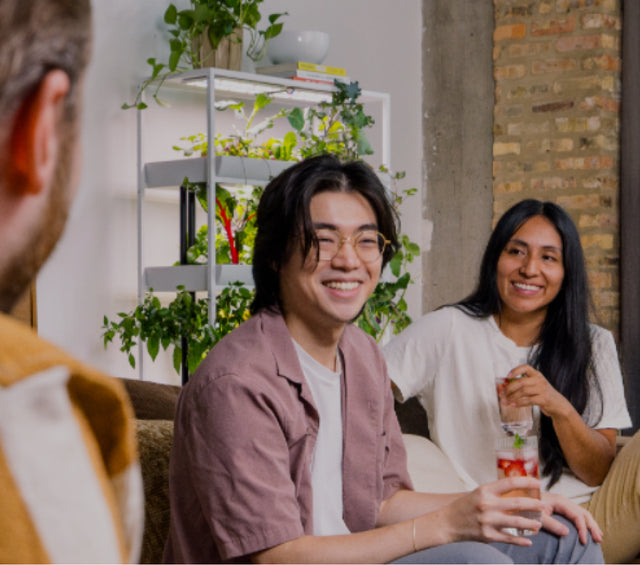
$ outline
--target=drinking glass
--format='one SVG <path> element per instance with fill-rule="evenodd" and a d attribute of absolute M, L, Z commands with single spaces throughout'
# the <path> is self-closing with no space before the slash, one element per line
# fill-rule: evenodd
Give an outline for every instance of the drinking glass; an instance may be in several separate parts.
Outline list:
<path fill-rule="evenodd" d="M 524 377 L 524 375 L 510 378 L 502 377 L 497 377 L 495 383 L 501 421 L 503 430 L 510 435 L 518 434 L 524 436 L 530 432 L 533 426 L 533 413 L 532 406 L 521 406 L 523 407 L 512 406 L 505 402 L 502 392 L 507 385 L 514 380 Z"/>
<path fill-rule="evenodd" d="M 506 477 L 525 476 L 539 478 L 539 462 L 537 436 L 531 436 L 521 437 L 517 436 L 502 436 L 496 440 L 496 459 L 498 480 Z M 540 499 L 540 488 L 533 489 L 515 489 L 504 494 L 505 497 L 531 497 Z M 522 511 L 516 513 L 524 517 L 541 521 L 542 517 L 541 512 L 533 511 Z M 533 535 L 535 531 L 523 529 L 514 529 L 513 533 L 520 535 Z"/>

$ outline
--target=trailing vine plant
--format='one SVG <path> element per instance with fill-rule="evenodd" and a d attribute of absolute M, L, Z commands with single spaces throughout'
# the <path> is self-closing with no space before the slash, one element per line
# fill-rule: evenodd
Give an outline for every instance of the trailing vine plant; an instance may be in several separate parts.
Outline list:
<path fill-rule="evenodd" d="M 360 90 L 357 83 L 346 84 L 337 82 L 331 101 L 306 109 L 281 110 L 255 123 L 259 113 L 272 102 L 265 94 L 258 94 L 248 114 L 244 102 L 226 101 L 215 105 L 218 111 L 233 111 L 245 126 L 231 135 L 217 135 L 214 142 L 215 154 L 295 161 L 323 153 L 334 153 L 347 161 L 373 154 L 364 130 L 373 124 L 373 119 L 365 113 L 359 100 Z M 191 374 L 215 343 L 248 317 L 253 292 L 239 283 L 233 283 L 221 291 L 216 298 L 216 319 L 213 325 L 208 324 L 208 298 L 195 297 L 180 286 L 175 299 L 165 307 L 151 289 L 142 303 L 129 313 L 121 312 L 115 321 L 104 316 L 103 337 L 105 347 L 117 338 L 132 367 L 137 363 L 132 351 L 139 340 L 146 344 L 150 356 L 154 361 L 161 347 L 165 350 L 173 347 L 173 363 L 176 373 L 180 371 L 183 335 L 188 337 L 188 369 Z M 412 282 L 407 267 L 420 252 L 420 247 L 401 232 L 400 237 L 401 246 L 389 264 L 392 280 L 385 279 L 378 284 L 355 323 L 378 341 L 388 333 L 397 334 L 411 323 L 405 298 L 408 287 Z M 218 185 L 216 189 L 216 219 L 221 227 L 216 236 L 216 263 L 250 263 L 255 235 L 255 213 L 262 189 L 254 187 L 230 188 Z M 208 225 L 203 225 L 197 233 L 195 244 L 187 251 L 187 261 L 194 265 L 208 262 Z M 404 173 L 392 173 L 381 166 L 380 171 L 390 175 L 392 204 L 397 212 L 404 200 L 415 195 L 418 189 L 398 189 L 398 184 L 404 177 Z M 208 141 L 203 133 L 181 138 L 188 146 L 173 146 L 187 156 L 206 156 L 209 150 Z M 258 136 L 274 126 L 275 122 L 285 117 L 293 128 L 280 139 L 271 138 L 259 143 Z M 192 183 L 186 178 L 182 185 L 195 192 L 198 202 L 207 211 L 206 183 Z"/>
<path fill-rule="evenodd" d="M 258 25 L 261 20 L 260 5 L 264 0 L 189 0 L 189 7 L 180 10 L 171 2 L 165 11 L 163 19 L 168 35 L 169 56 L 167 61 L 163 62 L 154 57 L 148 58 L 146 62 L 151 68 L 151 74 L 141 85 L 133 102 L 122 104 L 123 109 L 135 108 L 144 110 L 147 106 L 142 97 L 144 92 L 154 84 L 152 96 L 156 103 L 166 107 L 166 102 L 159 97 L 159 92 L 166 80 L 179 72 L 211 66 L 211 61 L 203 58 L 197 46 L 201 36 L 207 36 L 214 51 L 225 37 L 235 42 L 242 42 L 242 30 L 248 31 L 249 42 L 246 51 L 248 57 L 254 61 L 258 61 L 264 57 L 268 40 L 280 34 L 284 24 L 278 20 L 289 14 L 285 12 L 267 15 L 268 25 L 264 30 L 258 29 Z"/>

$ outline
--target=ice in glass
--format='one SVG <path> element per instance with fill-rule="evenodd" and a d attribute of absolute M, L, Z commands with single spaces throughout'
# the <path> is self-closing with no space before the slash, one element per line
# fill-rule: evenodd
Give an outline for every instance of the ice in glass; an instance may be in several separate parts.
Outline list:
<path fill-rule="evenodd" d="M 522 376 L 512 378 L 500 377 L 496 378 L 496 389 L 500 414 L 503 430 L 509 434 L 513 435 L 517 433 L 522 436 L 527 435 L 531 430 L 533 426 L 533 415 L 532 406 L 525 406 L 521 407 L 513 406 L 507 403 L 504 397 L 503 392 L 507 385 L 514 380 L 522 377 Z"/>

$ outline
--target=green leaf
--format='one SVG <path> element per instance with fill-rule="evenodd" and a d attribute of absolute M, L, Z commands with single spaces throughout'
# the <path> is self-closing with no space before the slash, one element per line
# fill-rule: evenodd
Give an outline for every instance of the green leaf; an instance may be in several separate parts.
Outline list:
<path fill-rule="evenodd" d="M 404 246 L 410 254 L 415 255 L 419 255 L 420 253 L 420 246 L 415 243 L 411 242 Z"/>
<path fill-rule="evenodd" d="M 267 40 L 271 39 L 275 37 L 281 33 L 283 27 L 283 23 L 279 23 L 269 26 L 265 31 L 265 40 Z"/>
<path fill-rule="evenodd" d="M 399 277 L 395 284 L 397 288 L 406 289 L 411 279 L 410 274 L 409 272 L 405 272 L 401 277 Z"/>
<path fill-rule="evenodd" d="M 161 63 L 157 63 L 157 64 L 152 65 L 152 71 L 151 80 L 154 80 L 165 67 L 165 65 Z"/>
<path fill-rule="evenodd" d="M 224 100 L 215 103 L 215 110 L 223 111 L 230 108 L 234 109 L 238 109 L 243 107 L 245 103 L 239 102 L 241 103 L 231 100 Z"/>
<path fill-rule="evenodd" d="M 300 131 L 304 128 L 305 122 L 304 114 L 300 108 L 295 108 L 288 114 L 287 118 L 289 123 L 296 131 Z"/>
<path fill-rule="evenodd" d="M 256 97 L 254 104 L 254 107 L 258 110 L 262 109 L 272 102 L 271 98 L 263 93 L 259 93 Z"/>
<path fill-rule="evenodd" d="M 135 359 L 135 358 L 133 354 L 129 353 L 128 358 L 129 363 L 131 367 L 135 369 L 135 364 L 136 366 Z"/>
<path fill-rule="evenodd" d="M 155 361 L 159 351 L 159 345 L 160 341 L 157 335 L 149 338 L 147 342 L 147 348 L 151 359 Z"/>
<path fill-rule="evenodd" d="M 181 367 L 182 361 L 182 350 L 179 346 L 175 346 L 173 353 L 173 365 L 176 372 L 176 373 L 180 374 Z"/>
<path fill-rule="evenodd" d="M 174 4 L 170 4 L 166 10 L 164 16 L 164 22 L 170 25 L 175 25 L 177 18 L 177 9 Z"/>
<path fill-rule="evenodd" d="M 268 20 L 270 24 L 274 24 L 277 20 L 284 16 L 288 15 L 288 12 L 285 12 L 281 13 L 273 13 L 268 16 Z"/>
<path fill-rule="evenodd" d="M 193 17 L 196 22 L 200 23 L 204 22 L 208 22 L 210 18 L 210 14 L 208 6 L 205 4 L 198 4 L 195 8 Z"/>
<path fill-rule="evenodd" d="M 394 276 L 399 276 L 402 263 L 402 254 L 399 252 L 394 255 L 389 264 L 391 271 Z"/>
<path fill-rule="evenodd" d="M 182 52 L 180 51 L 172 51 L 169 57 L 169 68 L 171 72 L 175 71 L 179 62 Z"/>
<path fill-rule="evenodd" d="M 369 142 L 363 134 L 357 136 L 357 150 L 360 155 L 369 155 L 373 154 L 373 150 Z"/>
<path fill-rule="evenodd" d="M 364 314 L 366 319 L 370 326 L 377 332 L 381 330 L 376 318 L 375 312 L 370 303 L 369 302 L 365 305 Z"/>
<path fill-rule="evenodd" d="M 186 31 L 192 27 L 194 23 L 193 10 L 183 10 L 177 14 L 177 23 L 179 28 Z"/>
<path fill-rule="evenodd" d="M 516 433 L 514 438 L 513 447 L 513 448 L 517 449 L 521 449 L 524 445 L 524 440 L 520 435 Z"/>
<path fill-rule="evenodd" d="M 356 82 L 351 82 L 347 84 L 343 83 L 339 83 L 344 86 L 343 91 L 346 96 L 351 99 L 354 100 L 358 98 L 361 92 L 358 81 L 354 81 Z"/>
<path fill-rule="evenodd" d="M 200 363 L 202 359 L 203 349 L 200 343 L 194 341 L 190 341 L 189 348 L 187 359 L 188 369 L 190 374 L 194 372 Z"/>

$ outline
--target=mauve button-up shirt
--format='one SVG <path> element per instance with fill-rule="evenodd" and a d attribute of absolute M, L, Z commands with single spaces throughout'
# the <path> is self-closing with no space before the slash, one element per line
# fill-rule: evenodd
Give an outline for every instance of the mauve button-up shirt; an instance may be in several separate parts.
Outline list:
<path fill-rule="evenodd" d="M 218 343 L 199 367 L 181 393 L 176 413 L 174 441 L 170 466 L 171 526 L 164 557 L 166 562 L 221 562 L 237 560 L 248 561 L 248 555 L 305 535 L 313 535 L 312 510 L 311 463 L 319 422 L 310 389 L 304 378 L 292 340 L 281 314 L 262 310 Z M 399 490 L 412 488 L 406 465 L 406 454 L 393 406 L 393 399 L 384 360 L 374 340 L 356 327 L 348 325 L 338 345 L 342 360 L 343 474 L 343 517 L 351 533 L 375 528 L 381 502 Z"/>

